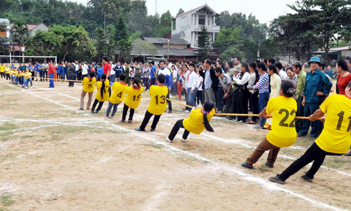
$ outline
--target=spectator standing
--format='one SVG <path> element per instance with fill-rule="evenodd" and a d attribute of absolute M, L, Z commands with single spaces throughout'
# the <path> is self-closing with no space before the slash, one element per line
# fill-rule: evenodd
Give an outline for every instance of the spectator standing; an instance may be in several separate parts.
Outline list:
<path fill-rule="evenodd" d="M 311 68 L 311 72 L 307 73 L 303 95 L 303 99 L 302 104 L 304 107 L 304 116 L 308 117 L 314 113 L 319 107 L 324 100 L 326 96 L 328 96 L 332 86 L 331 82 L 325 74 L 318 69 L 321 60 L 317 57 L 312 57 L 309 62 Z M 310 126 L 311 124 L 311 139 L 315 139 L 319 136 L 320 126 L 320 121 L 315 121 L 311 123 L 309 120 L 304 120 L 303 128 L 298 135 L 298 137 L 303 137 L 307 135 Z"/>
<path fill-rule="evenodd" d="M 288 78 L 287 82 L 288 81 L 289 81 L 293 83 L 295 90 L 297 87 L 298 80 L 297 76 L 292 69 L 292 67 L 288 67 L 286 71 Z M 296 94 L 294 94 L 293 97 L 295 100 L 297 99 Z"/>
<path fill-rule="evenodd" d="M 298 80 L 296 89 L 297 105 L 297 111 L 296 116 L 304 116 L 304 106 L 302 105 L 304 88 L 305 88 L 306 72 L 302 70 L 302 67 L 300 63 L 298 62 L 297 62 L 292 65 L 293 72 L 294 71 L 297 76 L 297 80 Z M 303 126 L 303 120 L 296 119 L 295 121 L 295 125 L 297 133 L 298 133 L 302 130 Z"/>
<path fill-rule="evenodd" d="M 43 72 L 43 77 L 44 77 L 47 82 L 48 80 L 47 81 L 48 75 L 48 70 L 49 66 L 47 62 L 45 60 L 43 67 L 44 65 Z"/>
<path fill-rule="evenodd" d="M 248 105 L 249 93 L 247 89 L 247 85 L 249 80 L 250 74 L 249 75 L 248 64 L 246 63 L 241 63 L 241 71 L 239 74 L 239 78 L 234 80 L 238 86 L 239 98 L 237 106 L 238 104 L 239 106 L 239 113 L 242 114 L 248 114 Z M 241 116 L 239 116 L 236 121 L 238 121 L 236 122 L 246 123 L 247 117 Z"/>
<path fill-rule="evenodd" d="M 140 82 L 141 80 L 142 70 L 142 66 L 136 61 L 135 60 L 134 67 L 134 78 L 137 78 Z"/>
<path fill-rule="evenodd" d="M 205 71 L 201 71 L 200 74 L 204 79 L 204 85 L 203 83 L 204 93 L 204 102 L 212 100 L 215 104 L 215 92 L 217 91 L 218 87 L 218 77 L 217 77 L 213 68 L 212 66 L 211 68 L 211 61 L 207 59 L 206 61 L 205 59 L 204 70 Z M 216 104 L 215 107 L 216 109 Z"/>
<path fill-rule="evenodd" d="M 150 68 L 148 63 L 145 63 L 143 67 L 143 80 L 145 88 L 145 90 L 146 92 L 149 88 L 149 82 L 150 72 Z"/>
<path fill-rule="evenodd" d="M 334 74 L 332 69 L 330 65 L 328 65 L 326 72 L 326 73 L 329 77 L 333 79 L 334 78 L 333 74 Z"/>
<path fill-rule="evenodd" d="M 196 94 L 197 90 L 198 78 L 197 74 L 195 72 L 195 66 L 194 64 L 190 64 L 189 67 L 189 73 L 187 76 L 187 90 L 189 105 L 193 107 L 197 106 L 196 105 Z M 191 110 L 191 108 L 187 108 L 187 111 L 190 112 Z"/>
<path fill-rule="evenodd" d="M 151 78 L 150 76 L 151 80 L 151 85 L 155 85 L 156 83 L 156 75 L 157 71 L 156 67 L 153 60 L 152 62 L 151 60 L 150 64 L 152 65 L 150 74 Z"/>
<path fill-rule="evenodd" d="M 253 114 L 259 114 L 259 108 L 258 95 L 258 91 L 252 88 L 259 80 L 259 74 L 257 69 L 256 68 L 256 63 L 254 62 L 250 62 L 249 64 L 249 68 L 250 74 L 248 83 L 247 88 L 249 92 L 249 100 L 250 108 Z M 246 123 L 250 124 L 256 124 L 258 117 L 252 117 L 252 119 Z"/>
<path fill-rule="evenodd" d="M 52 65 L 52 61 L 49 61 L 48 66 L 49 81 L 50 80 L 49 88 L 54 88 L 54 72 L 55 74 L 54 70 L 54 66 Z"/>
<path fill-rule="evenodd" d="M 115 74 L 115 80 L 118 82 L 120 82 L 120 78 L 119 80 L 120 75 L 124 73 L 124 69 L 120 62 L 117 62 L 117 63 L 114 68 Z"/>
<path fill-rule="evenodd" d="M 175 65 L 171 65 L 172 77 L 172 95 L 176 95 L 177 93 L 177 86 L 178 74 L 177 67 Z"/>
<path fill-rule="evenodd" d="M 166 80 L 165 81 L 164 86 L 167 86 L 168 88 L 168 93 L 166 97 L 167 98 L 169 99 L 169 97 L 172 87 L 172 78 L 170 70 L 166 67 L 166 65 L 164 61 L 160 61 L 159 66 L 160 64 L 160 69 L 158 73 L 158 75 L 162 74 L 164 75 Z M 168 105 L 169 113 L 172 113 L 172 105 L 171 101 L 167 100 Z"/>
<path fill-rule="evenodd" d="M 275 63 L 275 64 L 277 71 L 277 72 L 280 77 L 282 82 L 287 81 L 288 79 L 287 73 L 285 72 L 281 63 L 279 62 Z"/>
<path fill-rule="evenodd" d="M 110 77 L 111 67 L 111 66 L 108 61 L 107 57 L 103 57 L 102 63 L 103 65 L 103 74 L 105 74 L 107 78 Z"/>
<path fill-rule="evenodd" d="M 231 82 L 232 82 L 231 77 L 227 74 L 223 74 L 222 69 L 219 67 L 218 66 L 215 70 L 216 76 L 218 77 L 219 83 L 220 85 L 221 83 L 221 88 L 217 91 L 223 93 L 218 96 L 222 96 L 220 100 L 222 100 L 221 104 L 222 102 L 223 104 L 223 99 L 227 99 L 228 96 L 231 89 L 230 90 Z M 228 113 L 230 111 L 229 107 L 230 108 L 231 102 L 233 100 L 228 100 L 230 103 L 228 101 L 228 105 L 226 102 L 226 108 L 225 106 L 224 110 L 219 108 L 220 112 Z M 221 105 L 217 107 L 224 106 L 222 105 Z M 221 89 L 223 90 L 220 90 Z"/>
<path fill-rule="evenodd" d="M 72 66 L 70 62 L 68 62 L 67 64 L 68 70 L 67 68 L 68 79 L 70 80 L 69 82 L 69 86 L 67 87 L 74 87 L 74 82 L 76 73 L 76 69 L 75 65 L 72 64 Z"/>
<path fill-rule="evenodd" d="M 337 84 L 336 84 L 338 88 L 338 93 L 336 94 L 340 94 L 345 95 L 345 90 L 349 83 L 350 83 L 351 79 L 351 73 L 348 72 L 348 66 L 346 61 L 344 60 L 338 60 L 336 65 L 338 76 L 338 80 Z"/>

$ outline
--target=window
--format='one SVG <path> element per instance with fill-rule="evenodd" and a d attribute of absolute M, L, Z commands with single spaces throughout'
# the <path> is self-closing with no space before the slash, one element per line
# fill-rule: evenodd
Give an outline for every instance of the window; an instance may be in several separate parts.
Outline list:
<path fill-rule="evenodd" d="M 210 27 L 211 23 L 211 16 L 208 16 L 208 24 Z"/>
<path fill-rule="evenodd" d="M 194 18 L 194 25 L 197 25 L 197 15 L 195 13 Z"/>
<path fill-rule="evenodd" d="M 205 15 L 199 15 L 199 25 L 205 25 L 205 21 L 206 21 Z"/>

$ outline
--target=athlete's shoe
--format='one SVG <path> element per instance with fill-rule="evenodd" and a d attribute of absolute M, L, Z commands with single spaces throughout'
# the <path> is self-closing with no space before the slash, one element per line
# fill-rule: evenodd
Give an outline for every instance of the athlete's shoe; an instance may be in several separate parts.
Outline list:
<path fill-rule="evenodd" d="M 84 108 L 82 107 L 80 107 L 79 110 L 84 110 Z"/>
<path fill-rule="evenodd" d="M 280 178 L 280 175 L 275 176 L 277 177 L 271 177 L 268 179 L 272 182 L 278 183 L 281 184 L 285 184 L 286 182 Z"/>
<path fill-rule="evenodd" d="M 270 164 L 267 162 L 265 162 L 265 165 L 270 168 L 273 168 L 275 166 L 271 164 Z"/>
<path fill-rule="evenodd" d="M 144 131 L 146 130 L 141 130 L 140 127 L 134 130 L 139 131 Z"/>
<path fill-rule="evenodd" d="M 182 138 L 181 140 L 183 143 L 187 142 L 185 141 L 187 140 Z"/>
<path fill-rule="evenodd" d="M 312 182 L 313 180 L 314 179 L 310 177 L 305 174 L 306 175 L 302 175 L 301 178 L 308 182 Z"/>
<path fill-rule="evenodd" d="M 241 164 L 241 166 L 249 169 L 253 169 L 253 166 L 250 166 L 245 163 L 247 162 L 245 162 Z"/>
<path fill-rule="evenodd" d="M 165 139 L 166 142 L 173 143 L 173 141 L 168 138 Z"/>
<path fill-rule="evenodd" d="M 351 156 L 351 150 L 345 154 L 343 155 L 346 156 Z"/>
<path fill-rule="evenodd" d="M 151 133 L 152 131 L 156 131 L 154 130 L 156 129 L 150 128 Z"/>

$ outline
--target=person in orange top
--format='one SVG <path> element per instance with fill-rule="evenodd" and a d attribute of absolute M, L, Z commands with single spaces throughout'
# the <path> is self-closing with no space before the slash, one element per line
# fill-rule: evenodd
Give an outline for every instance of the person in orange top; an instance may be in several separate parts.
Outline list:
<path fill-rule="evenodd" d="M 182 142 L 186 142 L 186 138 L 187 139 L 190 132 L 191 132 L 198 135 L 205 129 L 210 132 L 215 132 L 209 123 L 209 122 L 212 118 L 215 112 L 214 107 L 214 102 L 212 101 L 206 101 L 201 109 L 192 110 L 190 114 L 190 117 L 186 119 L 178 120 L 176 124 L 173 127 L 167 139 L 165 140 L 168 142 L 173 143 L 174 138 L 179 130 L 179 128 L 184 128 L 185 130 L 182 137 Z"/>

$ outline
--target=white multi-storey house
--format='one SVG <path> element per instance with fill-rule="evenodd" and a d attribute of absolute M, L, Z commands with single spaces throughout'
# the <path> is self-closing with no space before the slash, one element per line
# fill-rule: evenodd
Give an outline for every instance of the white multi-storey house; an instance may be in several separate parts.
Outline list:
<path fill-rule="evenodd" d="M 220 31 L 220 26 L 217 26 L 215 22 L 215 18 L 219 16 L 215 11 L 206 4 L 179 15 L 173 19 L 171 29 L 172 27 L 172 39 L 183 39 L 191 43 L 191 48 L 197 48 L 197 43 L 198 37 L 203 27 L 207 27 L 206 28 L 212 41 L 214 41 L 216 36 Z M 175 21 L 175 29 L 173 25 Z"/>

